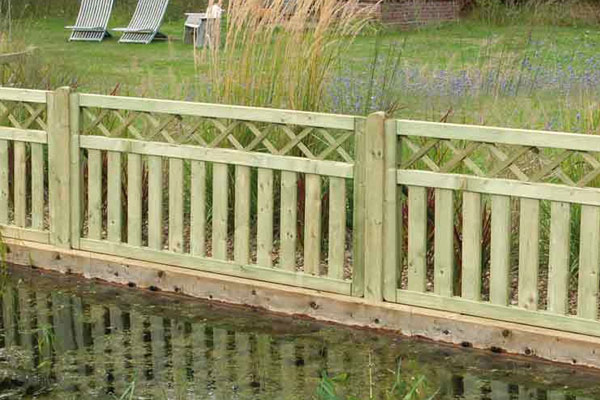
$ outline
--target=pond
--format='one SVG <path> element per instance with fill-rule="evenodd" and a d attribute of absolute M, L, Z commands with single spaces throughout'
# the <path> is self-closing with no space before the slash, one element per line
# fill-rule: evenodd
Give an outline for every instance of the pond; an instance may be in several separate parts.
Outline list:
<path fill-rule="evenodd" d="M 436 344 L 426 341 L 269 314 L 256 310 L 213 303 L 152 291 L 123 287 L 20 267 L 10 267 L 1 299 L 0 338 L 0 398 L 74 399 L 79 398 L 112 399 L 315 399 L 317 386 L 324 371 L 338 378 L 337 389 L 339 396 L 353 395 L 360 399 L 381 399 L 394 382 L 396 366 L 401 360 L 401 375 L 406 378 L 424 376 L 430 388 L 439 390 L 437 399 L 584 399 L 600 398 L 600 372 L 470 349 Z"/>

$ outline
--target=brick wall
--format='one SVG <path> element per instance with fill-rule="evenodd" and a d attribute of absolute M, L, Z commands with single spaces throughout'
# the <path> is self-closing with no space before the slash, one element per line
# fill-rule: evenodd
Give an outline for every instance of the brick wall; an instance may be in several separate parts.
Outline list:
<path fill-rule="evenodd" d="M 382 23 L 400 26 L 406 28 L 433 23 L 458 20 L 460 11 L 460 6 L 459 1 L 455 0 L 384 0 L 377 5 L 377 17 Z M 378 0 L 363 0 L 363 3 L 376 3 Z"/>

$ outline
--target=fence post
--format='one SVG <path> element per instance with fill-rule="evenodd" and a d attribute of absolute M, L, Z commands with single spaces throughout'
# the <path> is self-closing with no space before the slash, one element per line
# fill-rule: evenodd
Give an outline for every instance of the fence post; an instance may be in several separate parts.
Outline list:
<path fill-rule="evenodd" d="M 81 153 L 79 141 L 80 123 L 80 117 L 81 113 L 78 93 L 71 92 L 69 102 L 70 124 L 69 128 L 70 164 L 70 202 L 71 218 L 70 222 L 71 248 L 79 249 L 79 242 L 81 235 L 82 223 L 83 197 L 81 192 L 83 185 L 83 175 L 81 172 Z"/>
<path fill-rule="evenodd" d="M 354 220 L 355 224 L 354 256 L 355 262 L 355 275 L 353 285 L 353 295 L 357 296 L 361 294 L 368 300 L 377 301 L 383 301 L 383 254 L 384 250 L 383 237 L 383 226 L 385 187 L 385 113 L 377 112 L 368 116 L 366 120 L 357 125 L 357 139 L 356 146 Z"/>
<path fill-rule="evenodd" d="M 402 212 L 398 210 L 398 205 L 401 204 L 400 199 L 401 194 L 397 182 L 397 164 L 401 156 L 399 152 L 400 148 L 398 144 L 397 127 L 396 119 L 385 119 L 385 133 L 384 156 L 385 166 L 384 187 L 383 252 L 383 294 L 384 300 L 388 301 L 395 302 L 401 265 L 402 237 Z"/>
<path fill-rule="evenodd" d="M 70 161 L 71 157 L 70 146 L 70 87 L 63 87 L 47 94 L 48 126 L 47 132 L 48 136 L 49 205 L 50 219 L 51 243 L 58 247 L 69 248 L 71 231 L 70 218 L 71 212 L 70 189 Z"/>

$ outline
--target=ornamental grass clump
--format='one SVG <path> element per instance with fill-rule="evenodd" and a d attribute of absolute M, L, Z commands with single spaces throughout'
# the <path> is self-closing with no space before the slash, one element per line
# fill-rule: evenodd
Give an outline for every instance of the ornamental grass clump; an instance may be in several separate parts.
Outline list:
<path fill-rule="evenodd" d="M 354 38 L 368 25 L 375 7 L 360 5 L 358 0 L 339 1 L 335 0 L 273 0 L 267 3 L 262 0 L 230 0 L 225 14 L 224 27 L 220 28 L 217 23 L 209 24 L 212 38 L 209 45 L 197 55 L 199 63 L 208 62 L 209 98 L 217 103 L 272 107 L 311 111 L 319 111 L 325 108 L 325 95 L 327 83 L 333 76 L 336 63 L 348 49 Z"/>

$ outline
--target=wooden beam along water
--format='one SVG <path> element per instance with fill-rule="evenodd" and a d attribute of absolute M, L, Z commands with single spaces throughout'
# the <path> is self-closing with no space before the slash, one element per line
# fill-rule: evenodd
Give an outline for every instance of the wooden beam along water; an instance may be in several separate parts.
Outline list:
<path fill-rule="evenodd" d="M 277 283 L 329 292 L 350 295 L 351 281 L 335 279 L 324 276 L 316 276 L 300 272 L 294 272 L 255 265 L 243 265 L 214 258 L 201 257 L 167 251 L 163 251 L 142 247 L 138 247 L 100 240 L 86 239 L 81 239 L 81 249 L 102 254 L 109 254 L 154 262 L 158 262 L 181 267 L 234 276 L 268 282 Z"/>

